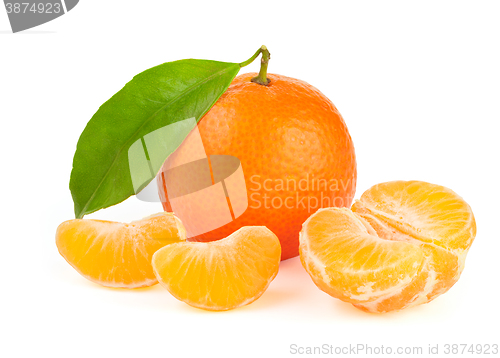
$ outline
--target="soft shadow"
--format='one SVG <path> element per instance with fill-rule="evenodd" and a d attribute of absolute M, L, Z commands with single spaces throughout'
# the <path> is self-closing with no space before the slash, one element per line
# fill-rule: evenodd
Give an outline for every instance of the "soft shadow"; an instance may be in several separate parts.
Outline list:
<path fill-rule="evenodd" d="M 79 284 L 84 285 L 96 290 L 114 291 L 119 292 L 129 293 L 140 292 L 146 292 L 154 290 L 161 285 L 157 284 L 151 286 L 138 288 L 130 288 L 110 287 L 104 286 L 86 279 L 83 277 L 84 281 Z"/>
<path fill-rule="evenodd" d="M 255 301 L 248 305 L 241 308 L 247 310 L 260 310 L 264 308 L 276 307 L 281 306 L 287 301 L 291 301 L 296 293 L 294 290 L 286 290 L 280 289 L 268 288 L 264 294 L 259 298 Z"/>
<path fill-rule="evenodd" d="M 332 297 L 332 306 L 333 310 L 330 313 L 336 317 L 344 317 L 348 319 L 355 319 L 359 318 L 364 320 L 369 319 L 381 321 L 390 321 L 399 320 L 403 317 L 408 316 L 413 316 L 422 314 L 425 314 L 426 310 L 425 304 L 403 309 L 399 311 L 394 311 L 383 313 L 376 313 L 368 312 L 361 310 L 357 308 L 353 305 L 349 303 L 336 299 Z"/>

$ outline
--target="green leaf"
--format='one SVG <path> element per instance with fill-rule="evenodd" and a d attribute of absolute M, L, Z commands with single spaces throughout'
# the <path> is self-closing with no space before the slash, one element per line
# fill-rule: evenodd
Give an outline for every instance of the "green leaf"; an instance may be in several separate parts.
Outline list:
<path fill-rule="evenodd" d="M 74 157 L 70 183 L 70 188 L 74 203 L 75 215 L 79 219 L 85 215 L 121 202 L 139 191 L 150 182 L 168 156 L 180 145 L 189 132 L 225 91 L 239 71 L 240 65 L 235 63 L 188 59 L 166 63 L 147 70 L 136 76 L 117 93 L 101 106 L 88 123 L 80 137 Z"/>

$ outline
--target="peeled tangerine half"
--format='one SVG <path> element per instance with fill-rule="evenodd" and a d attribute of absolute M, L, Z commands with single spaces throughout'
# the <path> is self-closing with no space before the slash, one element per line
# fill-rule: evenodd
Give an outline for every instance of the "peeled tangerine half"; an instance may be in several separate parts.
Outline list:
<path fill-rule="evenodd" d="M 139 221 L 124 223 L 97 220 L 77 219 L 63 222 L 58 228 L 56 234 L 56 243 L 60 253 L 81 275 L 90 280 L 106 287 L 136 288 L 154 285 L 157 281 L 151 265 L 152 256 L 159 249 L 168 244 L 186 240 L 185 230 L 180 220 L 171 213 L 164 212 L 154 215 Z"/>
<path fill-rule="evenodd" d="M 156 252 L 153 256 L 152 265 L 159 282 L 176 298 L 194 307 L 207 310 L 220 311 L 232 309 L 246 305 L 258 299 L 265 291 L 277 274 L 281 257 L 281 248 L 277 236 L 265 227 L 248 226 L 240 229 L 224 239 L 211 242 L 185 242 L 175 243 L 164 247 Z"/>
<path fill-rule="evenodd" d="M 405 308 L 428 302 L 445 292 L 458 280 L 463 269 L 466 255 L 476 235 L 476 224 L 471 208 L 463 199 L 451 190 L 444 187 L 419 181 L 395 181 L 376 185 L 369 189 L 352 206 L 351 210 L 344 208 L 330 208 L 319 210 L 304 223 L 300 236 L 300 255 L 302 263 L 318 287 L 325 292 L 368 312 L 386 312 Z"/>

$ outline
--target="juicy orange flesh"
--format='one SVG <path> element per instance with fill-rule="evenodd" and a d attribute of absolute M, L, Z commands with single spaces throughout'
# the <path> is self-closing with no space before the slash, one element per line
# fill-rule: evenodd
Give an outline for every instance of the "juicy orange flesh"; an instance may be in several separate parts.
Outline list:
<path fill-rule="evenodd" d="M 117 287 L 132 288 L 148 286 L 157 283 L 151 265 L 151 258 L 155 251 L 170 243 L 185 240 L 185 236 L 178 220 L 170 213 L 161 213 L 161 214 L 139 221 L 128 224 L 108 221 L 80 219 L 66 221 L 58 227 L 56 235 L 56 243 L 61 254 L 80 274 L 92 281 L 108 287 Z"/>
<path fill-rule="evenodd" d="M 198 242 L 186 242 L 169 245 L 159 250 L 153 257 L 153 267 L 160 283 L 170 291 L 174 297 L 192 306 L 209 310 L 226 310 L 242 306 L 251 302 L 260 297 L 277 274 L 281 255 L 281 250 L 278 238 L 269 230 L 264 227 L 244 227 L 224 239 L 208 243 Z"/>
<path fill-rule="evenodd" d="M 414 237 L 418 240 L 431 243 L 449 250 L 461 249 L 465 250 L 469 248 L 476 233 L 476 225 L 469 205 L 455 193 L 449 189 L 442 186 L 416 181 L 405 182 L 400 180 L 376 185 L 362 195 L 360 202 L 353 205 L 353 212 L 361 204 L 376 216 L 402 231 Z"/>
<path fill-rule="evenodd" d="M 357 307 L 370 312 L 385 312 L 427 302 L 448 290 L 459 278 L 467 251 L 474 238 L 476 230 L 474 218 L 469 206 L 455 193 L 443 187 L 423 182 L 391 182 L 377 185 L 365 192 L 359 201 L 353 203 L 352 210 L 332 208 L 317 212 L 304 225 L 301 235 L 300 251 L 303 264 L 319 288 L 333 296 L 353 304 Z"/>

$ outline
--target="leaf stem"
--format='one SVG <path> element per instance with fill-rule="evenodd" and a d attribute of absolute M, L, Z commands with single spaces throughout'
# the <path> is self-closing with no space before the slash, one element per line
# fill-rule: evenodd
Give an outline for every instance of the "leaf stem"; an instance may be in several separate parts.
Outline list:
<path fill-rule="evenodd" d="M 252 57 L 245 61 L 241 63 L 239 63 L 240 68 L 244 67 L 248 65 L 254 61 L 260 54 L 262 51 L 262 47 L 258 49 Z M 264 45 L 263 47 L 265 47 Z"/>
<path fill-rule="evenodd" d="M 259 84 L 267 86 L 271 82 L 269 78 L 267 78 L 267 71 L 268 65 L 270 58 L 270 53 L 265 45 L 262 45 L 256 52 L 252 57 L 245 61 L 239 64 L 240 68 L 246 66 L 251 63 L 262 53 L 261 62 L 261 67 L 258 76 L 254 77 L 251 81 Z"/>

